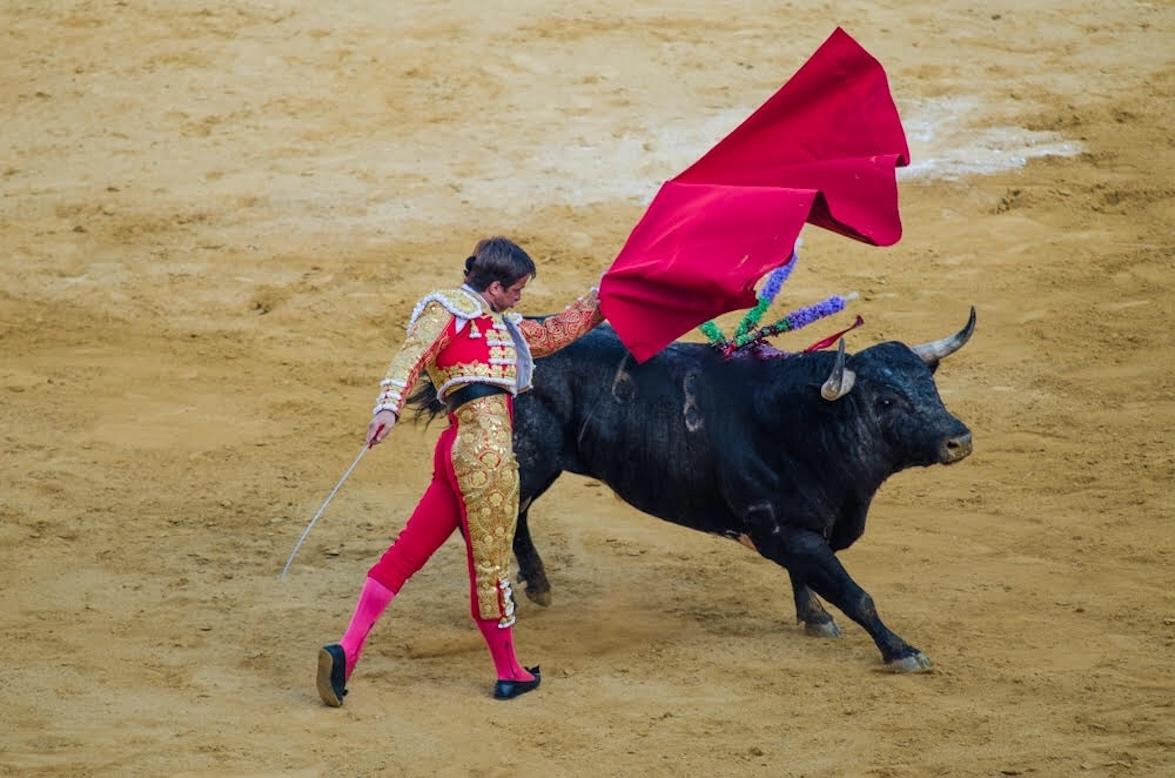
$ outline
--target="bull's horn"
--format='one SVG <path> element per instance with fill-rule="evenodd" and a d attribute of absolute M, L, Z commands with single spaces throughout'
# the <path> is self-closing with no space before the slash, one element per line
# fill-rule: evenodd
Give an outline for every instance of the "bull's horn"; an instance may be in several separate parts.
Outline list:
<path fill-rule="evenodd" d="M 821 394 L 824 399 L 830 401 L 835 401 L 846 395 L 852 388 L 855 382 L 855 373 L 845 367 L 846 358 L 845 349 L 845 341 L 842 337 L 838 344 L 838 349 L 835 363 L 832 372 L 821 388 Z"/>
<path fill-rule="evenodd" d="M 967 343 L 973 333 L 976 322 L 976 314 L 975 307 L 971 306 L 969 320 L 963 329 L 955 334 L 939 340 L 924 344 L 911 346 L 912 350 L 927 364 L 934 364 L 954 353 Z"/>

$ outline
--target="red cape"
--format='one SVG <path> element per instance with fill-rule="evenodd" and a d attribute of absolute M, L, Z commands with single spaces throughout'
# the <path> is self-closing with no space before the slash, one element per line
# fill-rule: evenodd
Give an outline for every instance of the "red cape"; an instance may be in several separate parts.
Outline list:
<path fill-rule="evenodd" d="M 839 27 L 801 68 L 760 108 L 691 167 L 663 185 L 601 281 L 601 310 L 638 361 L 645 361 L 682 334 L 721 313 L 755 306 L 755 283 L 769 271 L 787 261 L 805 221 L 873 245 L 893 245 L 901 236 L 895 168 L 909 164 L 908 144 L 881 65 Z"/>

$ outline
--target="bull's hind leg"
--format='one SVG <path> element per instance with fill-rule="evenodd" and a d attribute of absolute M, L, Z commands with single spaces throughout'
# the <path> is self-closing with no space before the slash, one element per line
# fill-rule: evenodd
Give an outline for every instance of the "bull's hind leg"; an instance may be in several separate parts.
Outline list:
<path fill-rule="evenodd" d="M 817 594 L 836 607 L 870 634 L 889 669 L 900 672 L 916 672 L 930 670 L 930 660 L 920 651 L 887 628 L 878 616 L 872 597 L 852 579 L 836 557 L 826 540 L 818 534 L 810 531 L 776 527 L 773 531 L 762 532 L 752 538 L 760 552 L 788 569 L 794 580 L 803 580 Z"/>
<path fill-rule="evenodd" d="M 551 602 L 551 589 L 542 560 L 534 545 L 528 525 L 528 512 L 533 503 L 550 488 L 562 473 L 561 455 L 564 445 L 562 420 L 557 418 L 541 396 L 534 392 L 519 397 L 515 407 L 514 448 L 519 467 L 520 483 L 519 513 L 513 541 L 513 550 L 519 566 L 519 580 L 525 583 L 524 591 L 528 599 L 541 606 L 549 606 Z"/>
<path fill-rule="evenodd" d="M 543 607 L 549 606 L 552 600 L 549 583 L 542 560 L 533 543 L 528 524 L 528 507 L 522 510 L 519 514 L 513 542 L 513 548 L 519 567 L 519 580 L 525 583 L 524 592 L 528 599 Z"/>
<path fill-rule="evenodd" d="M 513 549 L 519 568 L 519 580 L 525 583 L 524 592 L 528 599 L 543 607 L 550 606 L 552 599 L 549 582 L 543 562 L 535 546 L 529 529 L 528 518 L 529 509 L 535 500 L 545 493 L 560 475 L 561 471 L 541 473 L 530 457 L 520 463 L 521 488 L 520 507 L 513 543 Z"/>
<path fill-rule="evenodd" d="M 810 636 L 826 638 L 837 638 L 843 634 L 831 615 L 827 613 L 812 590 L 793 571 L 789 570 L 789 575 L 793 588 L 797 617 L 797 622 L 804 625 L 805 633 Z"/>

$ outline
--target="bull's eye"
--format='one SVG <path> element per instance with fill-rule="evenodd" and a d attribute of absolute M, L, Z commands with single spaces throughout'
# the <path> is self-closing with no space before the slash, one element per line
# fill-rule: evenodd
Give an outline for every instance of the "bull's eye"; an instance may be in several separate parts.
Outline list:
<path fill-rule="evenodd" d="M 878 410 L 885 411 L 893 408 L 895 404 L 894 399 L 887 397 L 881 397 L 876 402 L 876 406 Z"/>

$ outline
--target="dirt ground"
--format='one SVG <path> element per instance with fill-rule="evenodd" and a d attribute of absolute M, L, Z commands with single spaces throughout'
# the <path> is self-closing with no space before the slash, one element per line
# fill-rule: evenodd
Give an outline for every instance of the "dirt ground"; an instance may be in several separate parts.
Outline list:
<path fill-rule="evenodd" d="M 0 437 L 0 775 L 590 775 L 939 776 L 1175 775 L 1175 530 L 1171 527 L 1175 247 L 1175 8 L 1163 2 L 1022 2 L 595 3 L 582 10 L 540 2 L 92 1 L 0 3 Z M 357 450 L 385 363 L 417 296 L 452 282 L 476 238 L 501 232 L 519 239 L 541 263 L 523 312 L 552 312 L 599 278 L 656 189 L 775 90 L 839 23 L 884 63 L 911 135 L 915 167 L 902 181 L 904 240 L 885 250 L 810 229 L 784 307 L 855 289 L 867 326 L 850 336 L 852 349 L 885 339 L 924 341 L 954 332 L 977 305 L 977 337 L 937 373 L 946 405 L 974 430 L 975 453 L 962 464 L 901 473 L 880 491 L 865 538 L 841 557 L 892 627 L 935 660 L 931 675 L 887 675 L 867 634 L 844 619 L 841 641 L 812 640 L 795 626 L 786 574 L 739 545 L 662 523 L 621 504 L 600 484 L 567 476 L 530 513 L 552 579 L 553 605 L 520 604 L 520 657 L 545 669 L 542 690 L 506 705 L 489 699 L 492 668 L 468 615 L 462 550 L 453 538 L 393 604 L 374 633 L 343 710 L 323 708 L 313 688 L 316 649 L 341 633 L 366 570 L 399 529 L 427 479 L 436 429 L 404 427 L 362 464 L 314 533 L 285 583 L 276 576 L 301 529 Z M 835 328 L 826 324 L 780 344 L 797 347 Z"/>

